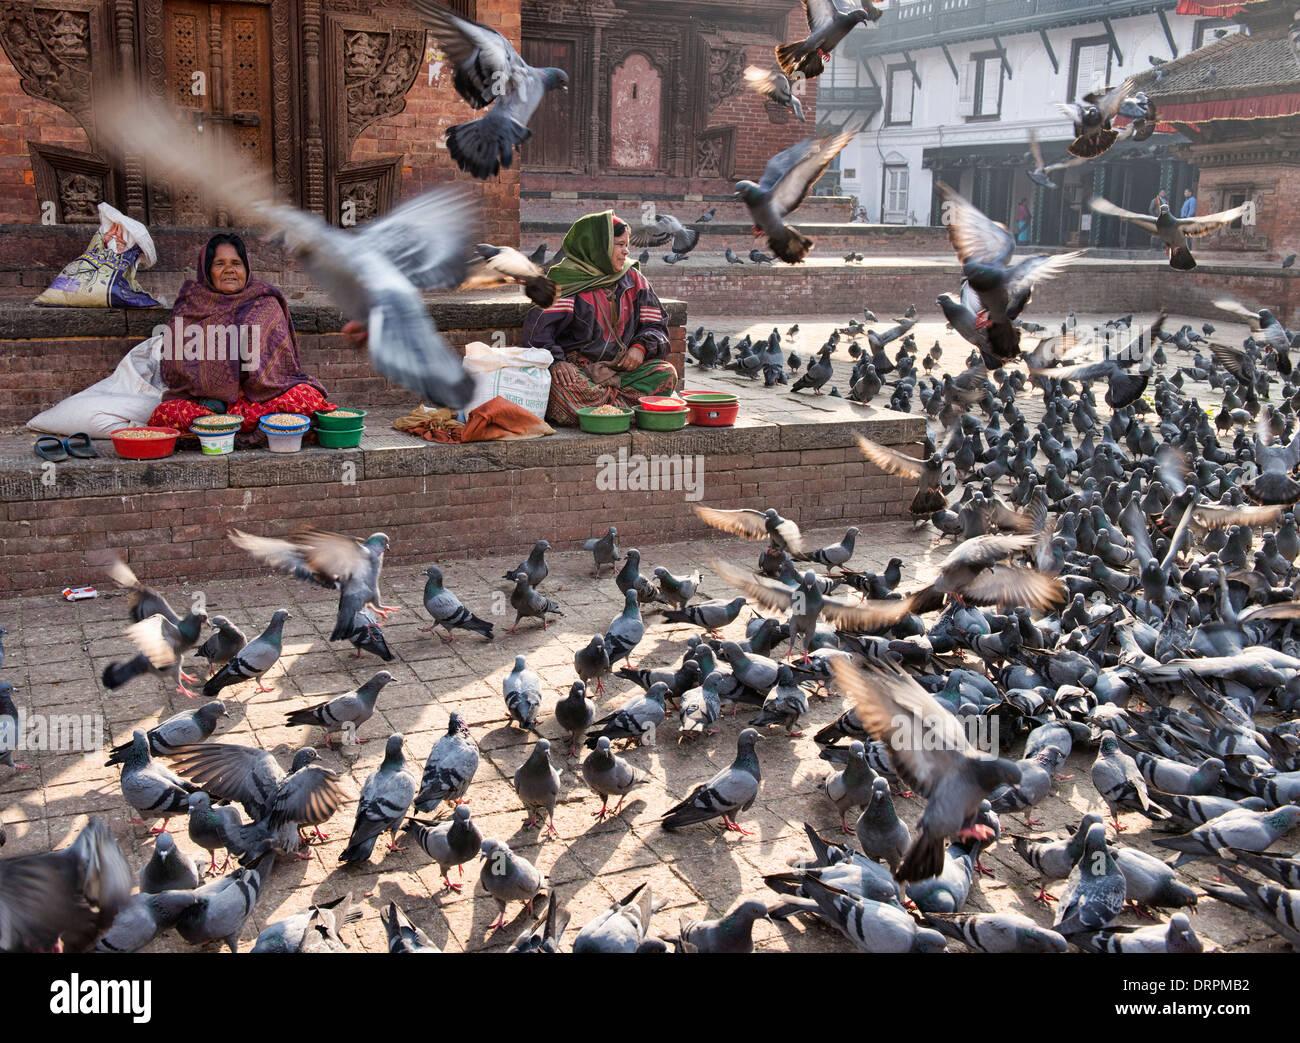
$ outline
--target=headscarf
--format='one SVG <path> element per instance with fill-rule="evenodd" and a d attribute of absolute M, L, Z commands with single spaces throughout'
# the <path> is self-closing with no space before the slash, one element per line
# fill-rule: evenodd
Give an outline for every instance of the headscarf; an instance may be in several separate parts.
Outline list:
<path fill-rule="evenodd" d="M 630 268 L 639 268 L 638 262 L 629 258 L 618 272 L 613 269 L 614 211 L 609 210 L 579 218 L 566 233 L 562 246 L 565 255 L 561 262 L 550 267 L 547 274 L 550 279 L 558 284 L 560 296 L 571 296 L 589 290 L 616 286 Z"/>
<path fill-rule="evenodd" d="M 324 394 L 323 386 L 302 372 L 296 345 L 296 336 L 286 300 L 277 288 L 250 276 L 238 294 L 219 293 L 210 282 L 209 263 L 219 242 L 231 242 L 248 268 L 246 254 L 236 237 L 218 235 L 200 253 L 197 279 L 186 281 L 179 290 L 168 324 L 174 348 L 161 361 L 160 374 L 170 397 L 219 400 L 231 406 L 241 394 L 251 403 L 267 402 L 299 384 L 308 384 Z M 207 352 L 208 327 L 218 325 L 245 329 L 249 354 L 256 330 L 256 365 L 242 359 L 238 352 Z M 182 331 L 191 325 L 204 327 L 204 350 L 200 359 L 185 359 L 183 338 L 176 343 L 177 319 Z"/>

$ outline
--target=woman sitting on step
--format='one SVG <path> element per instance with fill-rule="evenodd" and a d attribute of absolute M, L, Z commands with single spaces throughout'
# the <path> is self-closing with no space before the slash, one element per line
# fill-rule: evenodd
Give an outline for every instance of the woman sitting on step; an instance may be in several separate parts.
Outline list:
<path fill-rule="evenodd" d="M 532 310 L 525 321 L 522 337 L 525 346 L 548 349 L 554 357 L 546 420 L 565 427 L 577 425 L 577 409 L 608 404 L 634 407 L 642 396 L 671 393 L 677 385 L 677 373 L 668 360 L 669 338 L 662 306 L 635 261 L 629 261 L 630 228 L 610 211 L 581 217 L 568 231 L 563 242 L 563 259 L 546 273 L 558 286 L 560 295 L 549 308 Z"/>
<path fill-rule="evenodd" d="M 242 416 L 241 435 L 254 431 L 260 417 L 279 412 L 306 414 L 337 408 L 326 400 L 323 386 L 302 371 L 296 344 L 296 335 L 286 300 L 277 288 L 250 277 L 246 248 L 240 236 L 224 232 L 210 238 L 199 261 L 198 278 L 183 283 L 167 324 L 169 333 L 161 357 L 160 376 L 167 389 L 148 423 L 187 432 L 197 418 L 219 412 Z M 202 328 L 203 338 L 183 332 L 196 327 Z"/>

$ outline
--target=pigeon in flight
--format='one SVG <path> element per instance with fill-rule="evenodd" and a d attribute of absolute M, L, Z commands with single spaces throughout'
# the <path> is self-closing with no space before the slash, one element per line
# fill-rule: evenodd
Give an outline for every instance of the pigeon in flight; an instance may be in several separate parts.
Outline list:
<path fill-rule="evenodd" d="M 764 70 L 756 66 L 748 66 L 744 71 L 744 77 L 750 88 L 774 102 L 788 109 L 802 122 L 807 122 L 800 99 L 794 90 L 790 78 L 779 69 Z"/>
<path fill-rule="evenodd" d="M 679 260 L 696 247 L 699 240 L 699 234 L 695 229 L 685 226 L 674 216 L 667 214 L 658 214 L 653 222 L 634 229 L 630 235 L 630 245 L 646 247 L 658 246 L 671 242 L 672 252 Z"/>
<path fill-rule="evenodd" d="M 1089 205 L 1094 212 L 1136 225 L 1157 238 L 1165 245 L 1171 268 L 1182 271 L 1189 271 L 1196 268 L 1196 262 L 1188 246 L 1187 238 L 1207 235 L 1220 229 L 1241 217 L 1245 210 L 1244 205 L 1219 213 L 1188 218 L 1175 218 L 1167 204 L 1162 204 L 1158 218 L 1127 211 L 1099 196 L 1091 200 Z"/>
<path fill-rule="evenodd" d="M 831 53 L 857 25 L 869 21 L 878 21 L 884 12 L 868 0 L 849 0 L 803 0 L 810 31 L 808 37 L 802 40 L 777 45 L 775 53 L 782 70 L 792 80 L 799 78 L 812 79 L 822 74 Z"/>
<path fill-rule="evenodd" d="M 413 6 L 434 36 L 455 71 L 454 82 L 457 93 L 475 109 L 492 107 L 484 117 L 450 127 L 446 133 L 448 151 L 461 169 L 484 181 L 512 165 L 514 149 L 530 139 L 529 122 L 548 92 L 557 88 L 567 92 L 569 80 L 566 71 L 556 68 L 535 68 L 527 64 L 504 36 L 493 28 L 457 17 L 441 5 L 428 0 L 413 0 Z"/>
<path fill-rule="evenodd" d="M 1112 121 L 1120 112 L 1133 87 L 1133 80 L 1127 79 L 1117 87 L 1100 94 L 1093 92 L 1086 95 L 1079 101 L 1066 104 L 1058 103 L 1057 108 L 1074 123 L 1075 140 L 1067 148 L 1071 155 L 1090 159 L 1105 153 L 1118 139 L 1120 133 L 1112 128 Z"/>
<path fill-rule="evenodd" d="M 470 261 L 469 273 L 458 289 L 483 288 L 522 282 L 527 297 L 541 308 L 548 308 L 554 302 L 558 289 L 557 285 L 546 276 L 544 269 L 517 250 L 510 247 L 500 247 L 483 243 L 476 245 L 476 254 Z"/>

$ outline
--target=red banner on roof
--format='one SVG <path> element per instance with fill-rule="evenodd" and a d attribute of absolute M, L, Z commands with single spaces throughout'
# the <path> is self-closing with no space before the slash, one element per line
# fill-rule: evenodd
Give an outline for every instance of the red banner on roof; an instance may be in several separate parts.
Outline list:
<path fill-rule="evenodd" d="M 1247 120 L 1300 115 L 1300 92 L 1211 101 L 1196 101 L 1181 103 L 1162 103 L 1157 111 L 1161 123 L 1193 123 L 1216 120 Z"/>
<path fill-rule="evenodd" d="M 1175 14 L 1182 15 L 1229 18 L 1240 12 L 1246 5 L 1242 3 L 1212 4 L 1202 3 L 1197 0 L 1178 0 Z"/>

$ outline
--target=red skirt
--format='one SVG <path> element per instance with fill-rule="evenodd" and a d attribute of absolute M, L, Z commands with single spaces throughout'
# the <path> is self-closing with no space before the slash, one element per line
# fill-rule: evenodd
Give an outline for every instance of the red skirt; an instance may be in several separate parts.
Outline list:
<path fill-rule="evenodd" d="M 315 411 L 329 411 L 338 407 L 329 403 L 316 388 L 306 383 L 296 385 L 281 395 L 262 403 L 250 403 L 242 395 L 228 408 L 227 413 L 244 417 L 239 433 L 248 433 L 256 429 L 258 421 L 264 416 L 277 412 L 298 413 L 311 417 Z M 149 421 L 150 426 L 168 427 L 188 434 L 194 421 L 200 417 L 214 414 L 213 410 L 194 400 L 177 398 L 163 400 L 155 410 Z"/>

